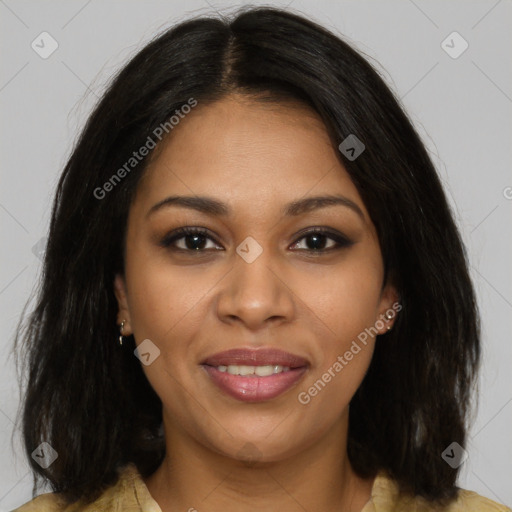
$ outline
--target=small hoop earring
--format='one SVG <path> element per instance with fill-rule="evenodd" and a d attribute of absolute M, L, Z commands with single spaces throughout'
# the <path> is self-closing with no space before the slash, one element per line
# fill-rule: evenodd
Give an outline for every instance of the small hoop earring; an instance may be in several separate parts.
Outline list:
<path fill-rule="evenodd" d="M 124 319 L 121 323 L 120 328 L 119 345 L 120 346 L 122 347 L 123 343 L 123 336 L 122 334 L 124 329 L 125 321 Z"/>

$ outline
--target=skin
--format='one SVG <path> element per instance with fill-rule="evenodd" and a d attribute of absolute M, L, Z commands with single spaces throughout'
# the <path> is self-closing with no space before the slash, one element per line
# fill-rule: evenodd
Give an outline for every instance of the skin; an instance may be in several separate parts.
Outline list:
<path fill-rule="evenodd" d="M 317 511 L 333 510 L 360 511 L 369 500 L 373 479 L 363 480 L 353 472 L 346 453 L 349 404 L 370 363 L 376 339 L 370 337 L 366 346 L 305 406 L 298 401 L 298 394 L 309 389 L 350 347 L 359 334 L 377 322 L 399 297 L 391 283 L 383 284 L 383 262 L 375 228 L 360 197 L 336 153 L 320 118 L 307 107 L 292 103 L 266 104 L 236 94 L 209 105 L 198 105 L 164 140 L 139 186 L 128 216 L 125 274 L 116 276 L 115 291 L 119 306 L 118 322 L 125 321 L 123 335 L 134 334 L 137 345 L 148 338 L 160 349 L 160 356 L 142 369 L 162 401 L 167 455 L 162 465 L 144 482 L 164 512 L 194 509 L 201 511 Z M 200 364 L 208 356 L 229 348 L 276 347 L 308 359 L 308 370 L 300 382 L 280 396 L 262 403 L 245 403 L 225 395 L 212 382 Z M 152 207 L 170 195 L 212 196 L 232 208 L 232 214 L 218 217 L 173 204 L 148 214 Z M 362 217 L 347 206 L 338 205 L 312 210 L 297 216 L 283 216 L 281 208 L 296 199 L 327 194 L 344 196 L 360 207 Z M 159 244 L 168 233 L 182 226 L 204 226 L 212 237 L 198 239 L 203 252 L 186 248 L 192 237 L 175 240 L 173 249 Z M 353 244 L 333 250 L 338 244 L 330 238 L 319 238 L 319 246 L 327 251 L 314 253 L 316 242 L 302 233 L 306 228 L 322 226 L 346 236 Z M 252 263 L 247 263 L 235 250 L 250 235 L 264 250 Z M 378 334 L 384 333 L 394 320 L 384 320 Z"/>

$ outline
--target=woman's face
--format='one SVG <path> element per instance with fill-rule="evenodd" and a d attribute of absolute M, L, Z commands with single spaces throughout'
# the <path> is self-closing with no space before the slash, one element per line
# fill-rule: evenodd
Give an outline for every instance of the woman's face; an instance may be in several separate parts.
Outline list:
<path fill-rule="evenodd" d="M 228 457 L 276 460 L 295 454 L 335 432 L 342 433 L 348 422 L 348 406 L 369 365 L 375 344 L 374 327 L 382 334 L 392 322 L 381 319 L 398 298 L 391 284 L 383 287 L 383 262 L 375 229 L 357 190 L 338 158 L 320 118 L 307 108 L 290 104 L 273 105 L 256 102 L 240 96 L 231 96 L 210 105 L 200 104 L 175 127 L 141 181 L 128 218 L 125 275 L 116 277 L 115 288 L 119 304 L 119 323 L 125 319 L 124 335 L 134 334 L 147 378 L 162 401 L 168 446 L 185 437 Z M 182 227 L 200 228 L 200 233 L 175 233 Z M 312 200 L 326 195 L 339 201 Z"/>

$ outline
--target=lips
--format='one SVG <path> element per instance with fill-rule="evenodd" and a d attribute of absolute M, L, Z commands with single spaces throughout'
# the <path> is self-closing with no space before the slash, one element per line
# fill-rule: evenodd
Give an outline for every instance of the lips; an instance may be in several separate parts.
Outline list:
<path fill-rule="evenodd" d="M 220 390 L 235 399 L 245 402 L 258 402 L 267 401 L 277 397 L 296 385 L 306 372 L 309 364 L 307 360 L 299 356 L 277 349 L 260 349 L 256 350 L 242 349 L 233 349 L 210 356 L 201 364 L 214 385 Z M 275 367 L 276 372 L 269 375 L 261 376 L 254 374 L 237 375 L 229 373 L 225 368 L 234 367 L 270 367 Z"/>
<path fill-rule="evenodd" d="M 202 364 L 218 367 L 218 366 L 241 365 L 254 366 L 277 365 L 288 367 L 291 369 L 308 366 L 308 361 L 302 357 L 277 349 L 258 349 L 254 350 L 246 349 L 233 349 L 227 351 L 221 352 L 208 357 Z"/>

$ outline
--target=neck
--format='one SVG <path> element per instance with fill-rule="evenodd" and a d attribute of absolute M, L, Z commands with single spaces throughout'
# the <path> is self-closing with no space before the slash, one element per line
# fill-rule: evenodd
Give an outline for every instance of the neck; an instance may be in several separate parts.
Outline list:
<path fill-rule="evenodd" d="M 271 462 L 244 462 L 216 453 L 198 442 L 190 436 L 166 427 L 167 455 L 159 468 L 145 482 L 150 493 L 160 506 L 163 512 L 206 510 L 210 512 L 222 512 L 232 510 L 236 507 L 237 512 L 260 510 L 271 512 L 335 511 L 360 512 L 370 498 L 373 479 L 363 479 L 357 476 L 352 469 L 346 453 L 346 427 L 341 437 L 338 423 L 333 429 L 306 449 L 285 459 Z"/>

